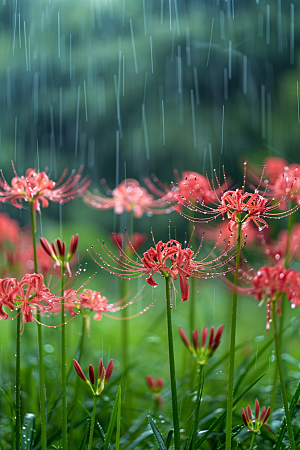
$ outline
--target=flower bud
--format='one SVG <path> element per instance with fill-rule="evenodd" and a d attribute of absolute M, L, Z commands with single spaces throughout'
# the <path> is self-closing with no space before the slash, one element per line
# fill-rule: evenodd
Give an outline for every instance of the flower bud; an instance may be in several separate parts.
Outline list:
<path fill-rule="evenodd" d="M 113 360 L 111 359 L 108 364 L 106 369 L 105 378 L 105 385 L 108 382 L 112 374 L 113 370 Z"/>
<path fill-rule="evenodd" d="M 88 381 L 83 372 L 78 362 L 74 359 L 73 358 L 73 363 L 75 370 L 79 376 L 84 382 L 88 382 Z"/>
<path fill-rule="evenodd" d="M 189 350 L 191 347 L 191 345 L 182 327 L 179 327 L 179 331 L 183 342 Z"/>
<path fill-rule="evenodd" d="M 94 369 L 92 365 L 89 365 L 89 377 L 92 385 L 96 384 L 95 383 L 95 378 Z"/>

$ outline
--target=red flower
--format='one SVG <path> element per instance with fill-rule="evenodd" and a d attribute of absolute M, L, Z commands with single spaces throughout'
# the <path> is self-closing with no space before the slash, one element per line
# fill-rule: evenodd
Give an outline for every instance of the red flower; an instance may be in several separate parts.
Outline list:
<path fill-rule="evenodd" d="M 171 187 L 164 185 L 154 176 L 154 182 L 160 184 L 161 190 L 147 178 L 145 179 L 148 189 L 155 194 L 165 198 L 170 204 L 178 203 L 178 207 L 174 208 L 180 210 L 183 203 L 184 205 L 184 199 L 192 203 L 198 202 L 202 204 L 207 203 L 212 203 L 215 199 L 215 195 L 211 192 L 210 186 L 206 177 L 196 172 L 190 171 L 183 172 L 182 176 L 180 179 L 178 172 L 174 171 L 176 182 L 176 184 Z"/>
<path fill-rule="evenodd" d="M 18 283 L 16 279 L 10 278 L 0 280 L 0 319 L 2 318 L 7 319 L 7 314 L 2 310 L 3 306 L 7 307 L 11 310 L 18 309 L 22 315 L 22 321 L 23 325 L 28 322 L 33 322 L 33 314 L 38 311 L 41 312 L 47 312 L 52 311 L 55 305 L 61 299 L 52 294 L 51 292 L 43 283 L 43 277 L 39 274 L 27 274 Z"/>
<path fill-rule="evenodd" d="M 45 238 L 40 238 L 40 242 L 42 247 L 47 254 L 55 261 L 54 267 L 58 266 L 66 268 L 70 277 L 73 276 L 72 275 L 69 263 L 70 260 L 76 252 L 78 244 L 78 234 L 71 237 L 71 241 L 67 255 L 65 249 L 65 242 L 63 242 L 59 239 L 53 241 L 51 245 Z"/>
<path fill-rule="evenodd" d="M 267 312 L 267 318 L 266 331 L 268 331 L 270 326 L 271 308 L 271 302 L 276 302 L 277 310 L 277 314 L 280 315 L 280 306 L 283 295 L 286 295 L 293 308 L 300 304 L 300 277 L 298 272 L 291 268 L 287 269 L 279 263 L 275 266 L 262 266 L 252 277 L 248 274 L 245 280 L 247 287 L 237 287 L 239 293 L 243 295 L 250 295 L 255 296 L 258 301 L 266 300 Z M 228 282 L 233 290 L 234 286 Z"/>
<path fill-rule="evenodd" d="M 268 226 L 265 219 L 272 218 L 280 218 L 290 214 L 299 208 L 297 206 L 285 212 L 273 213 L 275 209 L 283 207 L 292 197 L 295 193 L 294 188 L 280 196 L 279 200 L 273 203 L 274 198 L 270 199 L 265 195 L 266 189 L 263 196 L 258 192 L 264 176 L 264 167 L 257 187 L 253 193 L 245 192 L 246 168 L 245 162 L 244 177 L 244 181 L 242 189 L 228 190 L 225 174 L 224 178 L 226 189 L 224 192 L 215 173 L 215 177 L 218 185 L 218 190 L 217 192 L 211 183 L 211 191 L 214 196 L 216 207 L 212 207 L 200 202 L 196 204 L 190 202 L 187 196 L 182 196 L 181 200 L 178 204 L 182 204 L 192 211 L 197 212 L 205 216 L 199 218 L 191 217 L 184 213 L 180 214 L 194 222 L 201 223 L 206 223 L 217 218 L 218 216 L 222 216 L 222 219 L 229 218 L 228 227 L 230 231 L 235 231 L 239 223 L 242 223 L 242 228 L 245 230 L 251 221 L 261 230 Z"/>
<path fill-rule="evenodd" d="M 168 202 L 161 198 L 155 200 L 153 195 L 149 194 L 145 188 L 141 186 L 137 180 L 131 179 L 126 179 L 119 184 L 115 189 L 106 191 L 112 196 L 105 196 L 99 193 L 96 195 L 88 191 L 84 197 L 84 201 L 93 208 L 103 210 L 114 209 L 115 214 L 122 214 L 124 211 L 133 213 L 135 218 L 141 218 L 144 213 L 150 215 L 167 213 L 171 211 L 168 207 Z M 106 183 L 104 179 L 102 183 Z"/>
<path fill-rule="evenodd" d="M 34 204 L 34 210 L 40 211 L 40 201 L 43 207 L 48 207 L 49 201 L 64 203 L 78 197 L 82 196 L 90 185 L 90 181 L 87 177 L 81 178 L 82 166 L 78 172 L 72 172 L 65 182 L 63 182 L 67 172 L 66 168 L 57 183 L 49 179 L 45 171 L 36 173 L 36 169 L 27 169 L 25 176 L 18 177 L 13 165 L 15 176 L 11 182 L 11 186 L 7 183 L 3 175 L 0 181 L 0 201 L 5 202 L 11 202 L 16 208 L 21 208 L 23 199 Z"/>
<path fill-rule="evenodd" d="M 164 278 L 172 278 L 177 281 L 178 275 L 180 279 L 181 295 L 182 300 L 185 301 L 189 299 L 189 286 L 188 281 L 189 277 L 204 278 L 216 277 L 226 272 L 227 270 L 221 273 L 216 271 L 224 265 L 235 256 L 234 254 L 222 261 L 221 258 L 227 255 L 228 247 L 226 252 L 222 252 L 220 256 L 210 261 L 208 259 L 212 252 L 200 261 L 196 260 L 200 249 L 195 253 L 189 248 L 182 248 L 182 244 L 175 240 L 170 239 L 166 244 L 160 241 L 144 253 L 143 259 L 135 251 L 134 256 L 138 258 L 137 260 L 132 259 L 123 251 L 122 247 L 118 245 L 119 251 L 119 256 L 114 255 L 106 246 L 104 242 L 101 246 L 105 254 L 112 260 L 112 264 L 106 262 L 106 260 L 92 247 L 95 254 L 100 260 L 100 263 L 90 254 L 96 263 L 102 268 L 123 278 L 131 279 L 140 277 L 144 275 L 148 277 L 146 281 L 152 286 L 156 286 L 157 284 L 153 277 L 158 272 L 162 274 Z M 135 250 L 131 244 L 131 249 Z"/>

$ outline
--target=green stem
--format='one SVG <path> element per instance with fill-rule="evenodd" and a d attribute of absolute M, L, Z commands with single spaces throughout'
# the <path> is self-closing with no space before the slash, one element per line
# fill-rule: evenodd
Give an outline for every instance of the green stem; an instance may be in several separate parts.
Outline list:
<path fill-rule="evenodd" d="M 21 430 L 21 397 L 20 374 L 20 353 L 21 331 L 21 313 L 18 309 L 17 324 L 17 334 L 16 332 L 17 337 L 16 346 L 16 428 L 15 432 L 16 436 L 16 450 L 21 450 L 21 441 L 22 437 Z"/>
<path fill-rule="evenodd" d="M 290 214 L 288 217 L 287 240 L 286 248 L 285 261 L 284 265 L 287 270 L 289 266 L 289 253 L 291 232 L 294 221 L 294 214 Z M 278 375 L 278 371 L 276 366 L 274 364 L 274 370 L 272 387 L 272 391 L 270 403 L 270 409 L 271 411 L 270 416 L 273 414 L 277 391 Z M 282 347 L 282 338 L 284 326 L 284 321 L 286 305 L 286 295 L 284 295 L 281 304 L 281 316 L 279 326 L 279 332 L 278 334 L 280 351 Z M 292 205 L 290 204 L 293 202 L 289 202 L 288 209 L 291 209 Z"/>
<path fill-rule="evenodd" d="M 120 322 L 122 322 L 121 331 L 122 341 L 121 345 L 122 351 L 122 356 L 124 371 L 127 374 L 129 364 L 128 357 L 128 326 L 129 324 L 127 318 L 127 308 L 123 308 L 122 311 L 122 318 L 125 319 Z M 128 285 L 128 281 L 124 279 L 121 279 L 121 298 L 123 299 L 126 297 Z"/>
<path fill-rule="evenodd" d="M 176 382 L 175 367 L 174 352 L 173 339 L 172 326 L 171 311 L 170 288 L 170 283 L 169 278 L 166 278 L 166 290 L 167 312 L 168 340 L 169 356 L 170 374 L 172 405 L 173 418 L 174 432 L 174 438 L 175 450 L 180 450 L 180 441 L 179 418 L 178 407 Z"/>
<path fill-rule="evenodd" d="M 40 389 L 40 395 L 41 433 L 41 438 L 42 450 L 47 450 L 46 422 L 46 401 L 45 384 L 45 380 L 43 358 L 43 349 L 42 326 L 39 322 L 40 322 L 40 315 L 39 311 L 36 315 L 37 322 L 38 340 L 38 353 L 39 367 Z M 35 225 L 35 218 L 34 207 L 33 202 L 30 202 L 31 219 L 32 233 L 33 251 L 34 259 L 34 268 L 36 275 L 38 272 L 38 267 L 36 246 Z"/>
<path fill-rule="evenodd" d="M 199 365 L 198 370 L 198 375 L 197 394 L 196 405 L 194 413 L 193 432 L 192 446 L 192 450 L 194 450 L 196 447 L 197 427 L 198 425 L 200 405 L 202 395 L 204 379 L 203 365 Z"/>
<path fill-rule="evenodd" d="M 255 441 L 256 433 L 255 434 L 253 431 L 251 440 L 250 449 L 248 450 L 252 450 L 254 446 Z"/>
<path fill-rule="evenodd" d="M 238 272 L 240 260 L 241 241 L 242 231 L 242 224 L 240 221 L 238 224 L 238 234 L 236 256 L 236 264 L 234 280 L 234 289 L 232 303 L 231 328 L 230 336 L 229 361 L 229 368 L 228 391 L 227 413 L 226 424 L 226 450 L 231 450 L 231 439 L 232 421 L 233 399 L 234 375 L 235 349 L 236 328 L 237 306 L 237 296 L 238 276 Z"/>
<path fill-rule="evenodd" d="M 191 277 L 190 284 L 190 294 L 189 299 L 190 307 L 189 312 L 190 332 L 192 334 L 195 328 L 195 278 L 193 277 Z"/>
<path fill-rule="evenodd" d="M 94 397 L 94 402 L 92 415 L 91 428 L 90 427 L 89 443 L 88 450 L 92 450 L 92 446 L 94 430 L 95 420 L 97 404 L 97 396 Z"/>
<path fill-rule="evenodd" d="M 68 446 L 67 425 L 67 392 L 66 381 L 67 383 L 66 374 L 66 331 L 65 318 L 64 297 L 63 299 L 64 293 L 64 260 L 61 265 L 61 298 L 62 296 L 61 305 L 61 357 L 62 365 L 61 369 L 62 383 L 62 448 L 67 450 Z"/>
<path fill-rule="evenodd" d="M 274 332 L 275 344 L 276 354 L 276 358 L 278 367 L 280 383 L 281 387 L 286 422 L 290 442 L 291 450 L 296 450 L 295 442 L 294 437 L 291 420 L 288 404 L 287 394 L 284 379 L 283 370 L 279 340 L 277 329 L 277 320 L 276 301 L 272 301 L 271 307 L 272 309 L 273 326 Z"/>

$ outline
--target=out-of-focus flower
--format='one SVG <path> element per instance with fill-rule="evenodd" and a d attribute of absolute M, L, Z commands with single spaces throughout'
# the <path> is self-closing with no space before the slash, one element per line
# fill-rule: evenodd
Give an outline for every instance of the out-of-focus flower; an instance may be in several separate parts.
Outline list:
<path fill-rule="evenodd" d="M 64 183 L 63 181 L 66 176 L 67 170 L 66 168 L 57 183 L 49 179 L 45 171 L 39 172 L 31 168 L 26 171 L 25 176 L 18 176 L 13 165 L 15 176 L 11 182 L 11 186 L 9 185 L 2 174 L 2 181 L 0 178 L 0 201 L 5 202 L 11 202 L 16 208 L 21 208 L 23 200 L 33 203 L 34 210 L 40 211 L 40 202 L 43 207 L 48 207 L 49 201 L 65 203 L 83 195 L 88 188 L 91 182 L 87 177 L 81 178 L 81 173 L 84 167 L 81 167 L 77 173 L 74 170 Z"/>
<path fill-rule="evenodd" d="M 45 238 L 40 238 L 40 242 L 42 247 L 47 254 L 55 261 L 55 266 L 64 267 L 67 269 L 69 276 L 72 275 L 69 263 L 70 260 L 75 253 L 77 249 L 78 243 L 78 234 L 71 237 L 71 241 L 67 255 L 66 254 L 65 246 L 65 242 L 63 242 L 59 239 L 56 239 L 56 243 L 54 240 L 51 245 Z"/>
<path fill-rule="evenodd" d="M 281 300 L 284 294 L 286 295 L 287 299 L 291 304 L 292 308 L 294 308 L 300 304 L 300 277 L 298 272 L 291 268 L 287 269 L 281 264 L 279 263 L 275 266 L 262 266 L 253 276 L 249 275 L 243 280 L 247 286 L 237 286 L 238 294 L 255 296 L 258 301 L 262 302 L 266 299 L 267 317 L 266 331 L 268 331 L 270 327 L 271 307 L 271 302 L 276 303 L 277 310 L 277 314 L 281 315 L 280 310 Z M 227 284 L 233 289 L 235 289 L 234 285 L 227 281 Z"/>
<path fill-rule="evenodd" d="M 278 200 L 274 202 L 274 198 L 270 199 L 266 196 L 259 193 L 260 186 L 264 176 L 264 168 L 257 187 L 253 193 L 245 192 L 246 170 L 246 164 L 245 162 L 243 189 L 228 190 L 225 174 L 224 179 L 226 190 L 224 191 L 221 186 L 215 171 L 215 176 L 218 186 L 218 193 L 211 185 L 211 189 L 214 194 L 214 200 L 217 206 L 210 206 L 203 203 L 191 203 L 188 199 L 188 197 L 182 196 L 180 203 L 195 213 L 200 213 L 203 217 L 195 217 L 181 212 L 182 216 L 196 223 L 207 223 L 221 215 L 223 220 L 227 217 L 229 220 L 228 225 L 229 231 L 235 231 L 241 222 L 243 230 L 247 228 L 251 221 L 261 230 L 268 226 L 265 219 L 274 218 L 279 218 L 284 217 L 294 212 L 299 207 L 296 206 L 287 211 L 283 212 L 273 213 L 275 209 L 283 207 L 292 197 L 295 193 L 296 187 L 285 193 L 277 196 Z"/>
<path fill-rule="evenodd" d="M 157 404 L 158 408 L 162 408 L 163 402 L 163 401 L 162 397 L 160 393 L 163 387 L 163 378 L 159 377 L 155 380 L 152 376 L 148 375 L 146 377 L 147 384 L 149 388 L 153 395 L 153 398 Z"/>
<path fill-rule="evenodd" d="M 145 212 L 147 215 L 162 214 L 171 212 L 168 202 L 162 198 L 156 199 L 143 187 L 142 187 L 138 181 L 134 179 L 126 179 L 119 184 L 114 190 L 108 190 L 108 193 L 112 196 L 106 196 L 99 193 L 95 194 L 88 191 L 84 197 L 84 201 L 90 206 L 96 209 L 104 210 L 113 209 L 116 214 L 122 214 L 124 211 L 133 213 L 135 218 L 141 218 Z"/>
<path fill-rule="evenodd" d="M 37 312 L 45 313 L 53 310 L 56 303 L 60 301 L 60 298 L 56 297 L 43 283 L 43 277 L 39 274 L 26 274 L 18 283 L 16 279 L 10 278 L 0 280 L 0 318 L 8 319 L 8 315 L 3 310 L 3 306 L 5 306 L 10 310 L 19 310 L 22 315 L 22 327 L 25 323 L 33 321 L 33 314 Z"/>
<path fill-rule="evenodd" d="M 196 234 L 199 239 L 202 239 L 207 242 L 216 242 L 220 238 L 224 243 L 224 245 L 235 245 L 237 241 L 238 237 L 238 230 L 236 229 L 232 231 L 228 229 L 228 224 L 223 221 L 217 226 L 211 226 L 206 224 L 196 225 Z M 250 222 L 249 226 L 246 229 L 242 230 L 242 237 L 243 239 L 247 238 L 247 246 L 252 244 L 257 241 L 258 232 L 256 227 Z"/>
<path fill-rule="evenodd" d="M 100 357 L 97 380 L 95 380 L 95 374 L 94 369 L 92 365 L 89 366 L 89 374 L 90 382 L 86 377 L 83 372 L 78 362 L 73 358 L 73 363 L 75 370 L 80 378 L 90 387 L 92 392 L 94 396 L 99 396 L 102 392 L 105 386 L 109 380 L 112 374 L 113 370 L 113 360 L 111 359 L 108 364 L 106 368 L 103 365 L 102 357 L 101 359 Z"/>
<path fill-rule="evenodd" d="M 19 240 L 20 232 L 20 228 L 19 223 L 15 220 L 11 219 L 6 213 L 0 213 L 0 231 L 1 229 L 0 238 L 0 247 L 2 250 L 5 249 L 7 243 L 14 247 L 16 246 Z"/>
<path fill-rule="evenodd" d="M 110 237 L 111 237 L 112 242 L 118 247 L 116 248 L 123 248 L 126 253 L 128 254 L 132 254 L 141 247 L 146 240 L 147 240 L 147 236 L 146 233 L 142 233 L 134 232 L 132 235 L 131 241 L 126 231 L 125 235 L 122 233 L 111 233 Z"/>
<path fill-rule="evenodd" d="M 258 235 L 259 242 L 262 246 L 266 255 L 276 264 L 279 262 L 284 263 L 286 255 L 287 249 L 287 242 L 288 234 L 287 230 L 281 230 L 278 235 L 276 240 L 272 240 L 269 236 L 265 231 L 265 230 Z M 289 260 L 292 261 L 295 257 L 299 258 L 300 250 L 300 224 L 295 224 L 292 228 L 290 235 L 289 242 Z"/>
<path fill-rule="evenodd" d="M 141 259 L 135 251 L 134 256 L 139 259 L 134 260 L 127 255 L 119 245 L 119 256 L 117 256 L 108 249 L 104 242 L 101 246 L 103 251 L 110 259 L 113 264 L 109 263 L 92 247 L 95 254 L 100 260 L 99 262 L 90 254 L 94 261 L 102 268 L 114 274 L 126 279 L 137 278 L 145 275 L 149 278 L 145 279 L 150 286 L 158 286 L 153 277 L 154 273 L 161 273 L 164 278 L 172 278 L 177 281 L 179 274 L 182 301 L 186 301 L 189 297 L 189 286 L 188 281 L 189 277 L 206 278 L 215 277 L 227 272 L 227 270 L 221 273 L 217 271 L 234 257 L 234 254 L 222 261 L 222 257 L 227 255 L 228 249 L 212 260 L 208 260 L 212 252 L 200 261 L 196 260 L 200 249 L 195 253 L 189 248 L 182 248 L 182 244 L 175 240 L 170 239 L 166 244 L 160 241 L 143 254 L 145 255 Z"/>
<path fill-rule="evenodd" d="M 270 407 L 267 408 L 264 406 L 261 412 L 260 417 L 259 415 L 259 402 L 256 398 L 255 405 L 255 417 L 253 421 L 253 419 L 251 409 L 249 405 L 244 409 L 243 407 L 242 410 L 242 418 L 245 424 L 248 428 L 248 429 L 254 433 L 261 434 L 260 430 L 264 424 L 267 420 L 270 414 Z"/>
<path fill-rule="evenodd" d="M 197 328 L 192 334 L 192 346 L 190 343 L 182 327 L 179 328 L 180 335 L 184 344 L 196 360 L 198 364 L 203 365 L 211 358 L 216 350 L 219 346 L 221 342 L 221 337 L 224 329 L 224 325 L 219 327 L 214 336 L 214 327 L 210 328 L 208 344 L 206 345 L 208 330 L 207 326 L 203 328 L 201 340 L 201 346 L 199 340 L 199 331 Z"/>
<path fill-rule="evenodd" d="M 93 320 L 99 320 L 102 318 L 102 314 L 108 311 L 115 312 L 115 304 L 108 304 L 108 299 L 100 294 L 100 292 L 94 290 L 86 289 L 81 293 L 78 292 L 72 289 L 67 289 L 65 292 L 65 308 L 70 310 L 71 315 L 76 315 L 76 311 L 84 309 L 88 310 L 88 312 L 95 311 L 96 313 Z"/>
<path fill-rule="evenodd" d="M 145 179 L 148 189 L 157 195 L 164 197 L 171 204 L 178 203 L 177 207 L 174 208 L 180 210 L 181 206 L 184 202 L 184 199 L 192 203 L 199 203 L 201 204 L 215 202 L 215 194 L 211 191 L 209 183 L 206 177 L 196 172 L 190 171 L 184 171 L 180 179 L 178 172 L 174 171 L 176 183 L 170 187 L 162 184 L 155 176 L 154 178 L 154 182 L 159 184 L 161 189 L 149 179 Z"/>

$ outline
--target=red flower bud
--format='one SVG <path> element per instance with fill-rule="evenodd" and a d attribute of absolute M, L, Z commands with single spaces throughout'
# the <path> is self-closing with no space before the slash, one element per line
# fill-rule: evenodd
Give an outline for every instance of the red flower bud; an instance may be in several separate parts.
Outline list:
<path fill-rule="evenodd" d="M 202 348 L 206 347 L 205 346 L 207 336 L 208 328 L 206 327 L 205 326 L 202 332 L 201 347 Z"/>
<path fill-rule="evenodd" d="M 102 358 L 100 358 L 99 362 L 98 375 L 98 379 L 101 379 L 102 378 L 103 364 Z"/>
<path fill-rule="evenodd" d="M 78 362 L 74 359 L 73 358 L 73 363 L 75 370 L 81 379 L 85 382 L 87 382 L 87 379 L 84 374 Z"/>
<path fill-rule="evenodd" d="M 163 378 L 159 377 L 157 379 L 157 387 L 161 389 L 163 386 Z"/>
<path fill-rule="evenodd" d="M 179 327 L 179 331 L 183 342 L 186 346 L 188 348 L 192 347 L 191 346 L 189 341 L 182 327 Z"/>
<path fill-rule="evenodd" d="M 257 420 L 259 415 L 259 402 L 257 398 L 255 401 L 255 420 Z"/>
<path fill-rule="evenodd" d="M 197 328 L 192 334 L 193 345 L 196 351 L 199 347 L 199 331 Z"/>
<path fill-rule="evenodd" d="M 146 380 L 150 389 L 153 390 L 155 389 L 155 383 L 153 377 L 149 375 L 147 375 L 146 378 Z"/>
<path fill-rule="evenodd" d="M 96 384 L 95 383 L 95 378 L 94 369 L 92 365 L 89 365 L 89 377 L 92 385 Z"/>
<path fill-rule="evenodd" d="M 108 382 L 112 374 L 113 370 L 113 360 L 111 359 L 107 366 L 106 370 L 105 379 L 105 385 Z"/>

